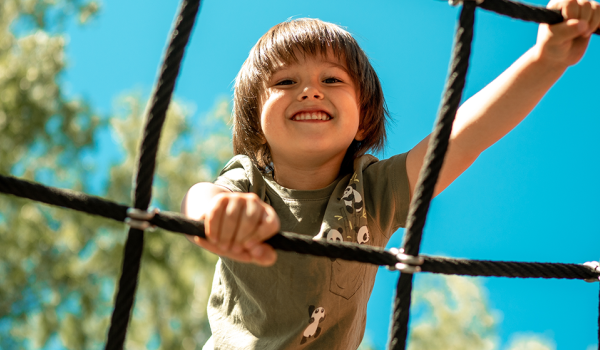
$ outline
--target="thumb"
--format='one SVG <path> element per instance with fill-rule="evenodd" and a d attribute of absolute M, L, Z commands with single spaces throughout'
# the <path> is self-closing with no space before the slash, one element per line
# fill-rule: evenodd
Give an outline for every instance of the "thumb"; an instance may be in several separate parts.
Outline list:
<path fill-rule="evenodd" d="M 574 39 L 585 34 L 588 30 L 589 26 L 587 22 L 577 19 L 570 19 L 564 22 L 551 26 L 552 30 L 553 36 L 562 39 L 561 41 L 569 41 Z"/>

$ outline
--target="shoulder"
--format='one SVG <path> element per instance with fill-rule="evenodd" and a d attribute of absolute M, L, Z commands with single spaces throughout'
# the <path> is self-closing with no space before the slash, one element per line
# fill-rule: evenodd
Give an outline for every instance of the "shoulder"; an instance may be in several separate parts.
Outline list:
<path fill-rule="evenodd" d="M 403 153 L 391 157 L 387 159 L 380 160 L 372 155 L 367 154 L 357 158 L 354 163 L 354 167 L 355 171 L 362 171 L 366 176 L 369 175 L 373 176 L 390 175 L 404 177 L 406 176 L 406 165 L 407 153 Z"/>
<path fill-rule="evenodd" d="M 364 166 L 362 167 L 365 191 L 365 205 L 369 208 L 371 208 L 370 212 L 376 219 L 383 231 L 388 235 L 399 227 L 404 226 L 410 202 L 410 189 L 406 166 L 407 153 L 403 153 L 383 160 L 379 160 L 373 156 L 369 156 L 363 160 L 359 159 L 355 160 Z"/>
<path fill-rule="evenodd" d="M 264 176 L 247 155 L 236 155 L 226 164 L 215 181 L 214 184 L 224 187 L 235 192 L 251 192 L 256 193 L 261 192 L 265 182 Z"/>

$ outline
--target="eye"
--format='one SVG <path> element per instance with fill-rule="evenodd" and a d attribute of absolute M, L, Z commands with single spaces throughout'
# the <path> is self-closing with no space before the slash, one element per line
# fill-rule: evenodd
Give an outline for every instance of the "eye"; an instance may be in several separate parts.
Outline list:
<path fill-rule="evenodd" d="M 325 79 L 324 78 L 323 82 L 329 84 L 342 82 L 342 81 L 334 77 L 330 77 Z"/>
<path fill-rule="evenodd" d="M 275 84 L 276 86 L 291 85 L 295 83 L 294 81 L 289 79 L 284 79 L 286 80 L 283 80 Z"/>

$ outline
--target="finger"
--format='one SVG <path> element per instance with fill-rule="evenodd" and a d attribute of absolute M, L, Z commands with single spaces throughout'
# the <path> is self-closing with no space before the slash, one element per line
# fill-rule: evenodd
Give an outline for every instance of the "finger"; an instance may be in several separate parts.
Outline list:
<path fill-rule="evenodd" d="M 259 243 L 271 237 L 277 233 L 280 228 L 280 224 L 279 219 L 274 209 L 266 204 L 262 207 L 264 208 L 263 217 L 255 230 L 253 235 L 248 237 L 244 244 L 244 248 L 249 249 L 249 250 Z"/>
<path fill-rule="evenodd" d="M 588 23 L 577 19 L 570 19 L 566 21 L 552 26 L 552 36 L 556 37 L 561 38 L 563 43 L 584 35 L 588 29 Z"/>
<path fill-rule="evenodd" d="M 588 30 L 589 35 L 593 34 L 594 32 L 600 28 L 600 5 L 596 2 L 591 2 L 592 14 Z"/>
<path fill-rule="evenodd" d="M 263 266 L 271 266 L 275 263 L 277 258 L 277 254 L 275 250 L 270 246 L 264 243 L 260 243 L 253 247 L 250 253 L 252 257 L 252 262 L 258 265 Z"/>
<path fill-rule="evenodd" d="M 563 5 L 562 5 L 564 1 L 554 0 L 550 0 L 546 7 L 549 9 L 562 9 Z"/>
<path fill-rule="evenodd" d="M 261 205 L 258 215 L 259 215 L 259 219 L 256 224 L 253 230 L 247 235 L 244 238 L 240 243 L 244 249 L 251 250 L 253 247 L 261 242 L 261 238 L 264 234 L 265 229 L 264 227 L 266 222 L 269 215 L 266 208 Z"/>
<path fill-rule="evenodd" d="M 592 6 L 590 2 L 586 0 L 578 0 L 579 10 L 579 19 L 581 20 L 589 23 L 592 17 Z"/>
<path fill-rule="evenodd" d="M 224 252 L 229 250 L 241 218 L 242 212 L 245 206 L 245 202 L 237 197 L 229 198 L 229 199 L 223 218 L 221 225 L 221 231 L 219 232 L 220 236 L 218 242 L 219 246 Z"/>
<path fill-rule="evenodd" d="M 242 214 L 234 236 L 231 248 L 232 252 L 236 253 L 242 251 L 244 242 L 246 241 L 248 237 L 252 236 L 260 222 L 263 211 L 260 201 L 255 195 L 246 201 L 245 209 Z"/>
<path fill-rule="evenodd" d="M 253 262 L 253 258 L 250 253 L 251 252 L 245 251 L 235 254 L 229 252 L 221 250 L 219 246 L 209 241 L 196 236 L 192 236 L 191 241 L 202 248 L 220 256 L 224 257 L 241 262 L 246 263 Z"/>
<path fill-rule="evenodd" d="M 190 236 L 190 241 L 204 249 L 208 250 L 212 252 L 217 253 L 215 250 L 219 251 L 217 246 L 209 241 L 205 239 L 203 239 L 197 236 Z"/>
<path fill-rule="evenodd" d="M 219 240 L 223 218 L 228 201 L 227 197 L 221 196 L 216 196 L 213 200 L 215 205 L 212 205 L 210 210 L 206 213 L 205 220 L 205 233 L 208 240 L 213 243 L 216 244 Z"/>
<path fill-rule="evenodd" d="M 579 3 L 575 0 L 571 0 L 562 4 L 562 8 L 561 11 L 563 16 L 565 20 L 572 19 L 579 19 L 580 17 L 580 7 Z"/>

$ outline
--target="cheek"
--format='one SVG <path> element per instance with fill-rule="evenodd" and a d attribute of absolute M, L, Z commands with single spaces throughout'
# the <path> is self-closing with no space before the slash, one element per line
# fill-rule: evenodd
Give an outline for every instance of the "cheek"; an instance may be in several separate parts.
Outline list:
<path fill-rule="evenodd" d="M 273 127 L 277 119 L 282 117 L 285 113 L 285 97 L 281 94 L 271 93 L 265 98 L 265 102 L 261 107 L 260 118 L 260 122 L 263 132 L 267 131 L 267 129 Z"/>
<path fill-rule="evenodd" d="M 360 124 L 360 103 L 354 91 L 346 91 L 344 95 L 342 96 L 343 100 L 343 104 L 345 108 L 347 113 L 353 116 L 353 120 Z"/>

